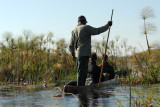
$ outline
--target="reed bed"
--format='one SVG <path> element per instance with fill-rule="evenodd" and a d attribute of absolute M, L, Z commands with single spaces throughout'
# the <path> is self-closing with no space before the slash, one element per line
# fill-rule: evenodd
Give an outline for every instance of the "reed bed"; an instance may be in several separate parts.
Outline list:
<path fill-rule="evenodd" d="M 48 35 L 38 35 L 40 36 L 31 35 L 35 37 L 31 37 L 27 36 L 30 34 L 26 33 L 25 32 L 24 37 L 19 37 L 16 40 L 9 35 L 12 33 L 5 33 L 6 38 L 4 42 L 1 42 L 0 47 L 0 81 L 4 83 L 8 84 L 13 82 L 18 85 L 21 81 L 24 83 L 30 84 L 34 84 L 45 81 L 50 82 L 54 82 L 54 81 L 63 77 L 71 73 L 75 67 L 75 62 L 72 61 L 72 59 L 71 55 L 66 52 L 67 45 L 64 39 L 61 39 L 57 41 L 53 41 L 53 33 L 50 32 Z"/>

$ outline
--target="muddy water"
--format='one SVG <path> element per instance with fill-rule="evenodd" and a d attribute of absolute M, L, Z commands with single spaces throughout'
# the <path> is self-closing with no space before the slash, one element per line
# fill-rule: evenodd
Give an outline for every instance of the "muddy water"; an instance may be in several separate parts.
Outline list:
<path fill-rule="evenodd" d="M 130 96 L 129 91 L 129 87 L 125 85 L 111 85 L 113 86 L 104 87 L 98 90 L 95 90 L 91 92 L 85 92 L 80 94 L 70 95 L 65 95 L 59 90 L 55 88 L 56 86 L 49 87 L 45 88 L 44 87 L 32 88 L 28 89 L 28 88 L 3 89 L 0 90 L 0 107 L 81 107 L 82 105 L 85 107 L 117 107 L 121 106 L 124 107 L 129 106 L 129 100 Z M 138 92 L 141 92 L 141 94 L 145 94 L 144 88 L 140 87 L 142 86 L 138 86 L 136 87 L 132 87 L 132 98 L 137 98 L 139 97 Z M 156 89 L 155 94 L 156 92 L 160 93 L 160 89 L 159 85 L 155 85 Z M 152 104 L 156 106 L 153 107 L 159 106 L 156 101 L 152 101 Z M 58 95 L 63 95 L 59 97 L 54 97 Z M 139 91 L 134 91 L 137 90 Z"/>

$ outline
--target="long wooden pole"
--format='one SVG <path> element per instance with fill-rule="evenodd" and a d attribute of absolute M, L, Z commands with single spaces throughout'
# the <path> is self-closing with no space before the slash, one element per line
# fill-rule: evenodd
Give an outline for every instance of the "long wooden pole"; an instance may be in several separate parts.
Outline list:
<path fill-rule="evenodd" d="M 103 60 L 102 63 L 100 76 L 98 86 L 99 88 L 102 76 L 103 69 L 105 58 L 105 56 L 104 57 L 102 53 Z M 110 33 L 111 26 L 110 25 L 108 32 L 107 40 L 106 43 L 105 47 L 105 51 L 104 56 L 105 54 L 106 55 L 108 44 L 109 37 Z M 112 22 L 113 12 L 114 10 L 112 9 L 111 20 Z"/>

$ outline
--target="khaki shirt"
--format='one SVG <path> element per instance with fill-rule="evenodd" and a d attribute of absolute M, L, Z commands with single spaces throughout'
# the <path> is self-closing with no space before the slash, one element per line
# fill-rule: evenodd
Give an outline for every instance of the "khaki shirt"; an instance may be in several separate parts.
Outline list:
<path fill-rule="evenodd" d="M 78 24 L 78 25 L 72 32 L 72 34 L 69 47 L 70 52 L 77 57 L 80 56 L 87 56 L 91 57 L 91 35 L 97 35 L 104 32 L 108 30 L 109 26 L 107 23 L 105 26 L 103 26 L 98 28 L 94 28 L 94 27 L 88 25 Z"/>

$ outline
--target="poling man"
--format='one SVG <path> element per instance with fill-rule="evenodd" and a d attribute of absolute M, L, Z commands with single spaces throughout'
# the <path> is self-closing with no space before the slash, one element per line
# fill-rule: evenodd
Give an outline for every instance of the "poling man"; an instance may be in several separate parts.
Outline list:
<path fill-rule="evenodd" d="M 74 61 L 77 57 L 77 69 L 78 73 L 77 80 L 77 85 L 80 86 L 85 85 L 85 83 L 88 71 L 88 67 L 89 57 L 91 57 L 91 35 L 97 35 L 106 31 L 107 31 L 110 26 L 112 26 L 112 21 L 107 21 L 109 22 L 105 25 L 101 27 L 97 28 L 91 27 L 93 26 L 86 25 L 87 21 L 85 17 L 83 16 L 79 16 L 78 19 L 78 24 L 76 28 L 72 31 L 71 41 L 70 42 L 69 49 L 72 55 Z"/>

